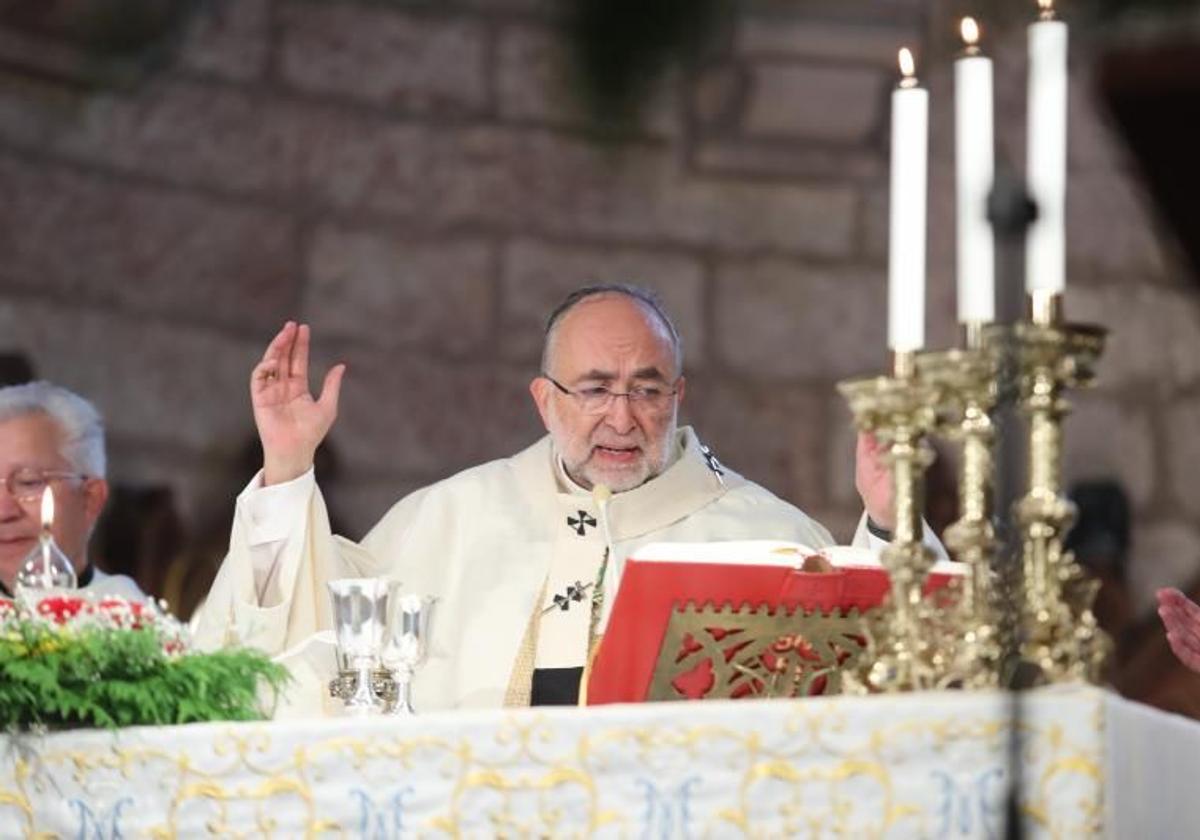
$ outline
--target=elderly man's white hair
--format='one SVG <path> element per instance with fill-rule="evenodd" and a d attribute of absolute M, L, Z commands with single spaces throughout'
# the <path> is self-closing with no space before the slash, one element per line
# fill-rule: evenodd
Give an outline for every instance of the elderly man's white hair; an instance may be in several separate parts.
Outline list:
<path fill-rule="evenodd" d="M 103 422 L 99 413 L 89 401 L 67 389 L 44 380 L 0 388 L 0 422 L 38 413 L 46 415 L 57 424 L 62 433 L 61 455 L 77 470 L 91 477 L 105 477 L 106 460 Z"/>

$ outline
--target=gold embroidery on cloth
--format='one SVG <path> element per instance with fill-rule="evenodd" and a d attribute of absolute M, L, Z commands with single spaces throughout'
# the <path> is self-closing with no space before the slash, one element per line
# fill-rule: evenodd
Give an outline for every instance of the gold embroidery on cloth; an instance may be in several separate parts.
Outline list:
<path fill-rule="evenodd" d="M 416 836 L 586 836 L 602 830 L 615 836 L 637 836 L 645 831 L 645 810 L 614 794 L 613 773 L 632 774 L 652 784 L 697 771 L 704 762 L 719 763 L 734 782 L 691 828 L 695 835 L 805 835 L 843 837 L 926 836 L 936 833 L 939 819 L 924 788 L 911 785 L 913 767 L 975 768 L 961 756 L 1003 757 L 1008 740 L 1003 703 L 931 719 L 864 720 L 861 700 L 850 715 L 840 703 L 799 701 L 782 705 L 737 705 L 738 712 L 771 708 L 770 731 L 723 724 L 688 725 L 686 718 L 635 725 L 598 714 L 587 727 L 578 727 L 578 717 L 512 714 L 466 736 L 444 727 L 438 734 L 417 734 L 412 727 L 373 726 L 324 738 L 262 724 L 215 728 L 202 750 L 194 738 L 172 750 L 170 729 L 162 732 L 163 745 L 122 745 L 124 732 L 90 749 L 65 748 L 70 742 L 55 735 L 33 747 L 37 758 L 0 767 L 0 825 L 20 824 L 27 836 L 38 836 L 40 810 L 61 814 L 62 786 L 78 785 L 72 796 L 92 797 L 98 810 L 109 809 L 114 777 L 136 782 L 145 802 L 164 803 L 161 815 L 140 814 L 139 833 L 171 839 L 197 830 L 224 836 L 290 836 L 299 825 L 303 834 L 355 835 L 360 829 L 358 811 L 329 798 L 336 789 L 343 800 L 348 778 L 380 809 L 383 789 L 419 779 L 424 808 L 406 816 L 406 831 Z M 1047 706 L 1078 721 L 1080 704 L 1100 706 L 1081 730 L 1034 714 L 1022 723 L 1022 754 L 1027 766 L 1024 810 L 1039 835 L 1067 838 L 1098 833 L 1103 828 L 1102 699 Z M 679 790 L 662 788 L 652 795 L 677 796 Z"/>

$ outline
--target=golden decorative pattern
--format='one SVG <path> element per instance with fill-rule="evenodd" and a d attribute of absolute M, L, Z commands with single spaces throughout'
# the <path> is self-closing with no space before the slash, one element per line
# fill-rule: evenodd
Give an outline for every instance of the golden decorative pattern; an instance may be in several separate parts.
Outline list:
<path fill-rule="evenodd" d="M 408 720 L 371 719 L 177 727 L 6 738 L 0 774 L 0 836 L 177 837 L 642 837 L 727 836 L 894 837 L 982 836 L 999 831 L 1008 735 L 1005 699 L 997 694 L 937 693 L 898 696 L 813 698 L 793 701 L 750 701 L 439 714 Z M 1030 696 L 1020 732 L 1026 785 L 1024 805 L 1031 836 L 1075 838 L 1102 830 L 1104 693 L 1084 687 Z"/>
<path fill-rule="evenodd" d="M 891 474 L 894 532 L 880 559 L 891 577 L 891 596 L 868 636 L 867 660 L 874 662 L 863 685 L 850 681 L 856 690 L 901 691 L 947 687 L 991 688 L 1009 684 L 1015 659 L 1041 683 L 1099 682 L 1111 645 L 1091 611 L 1099 584 L 1088 579 L 1063 545 L 1076 509 L 1062 491 L 1063 419 L 1069 410 L 1066 390 L 1092 386 L 1107 330 L 1096 325 L 1065 322 L 1060 292 L 1034 291 L 1028 297 L 1031 319 L 1010 325 L 968 323 L 964 349 L 895 352 L 891 375 L 846 379 L 837 385 L 852 411 L 857 429 L 876 436 Z M 934 558 L 921 539 L 925 469 L 933 458 L 927 437 L 939 433 L 962 441 L 961 518 L 946 531 L 947 543 L 973 572 L 943 631 L 934 620 L 938 611 L 922 600 L 923 584 Z M 1017 405 L 1028 420 L 1028 487 L 1010 511 L 1021 538 L 1021 567 L 1003 560 L 992 524 L 992 498 L 999 467 L 992 462 L 993 411 Z"/>
<path fill-rule="evenodd" d="M 856 608 L 847 612 L 759 607 L 761 608 L 686 604 L 671 612 L 647 697 L 650 701 L 723 698 L 754 697 L 793 697 L 841 693 L 843 672 L 852 673 L 859 668 L 864 645 L 863 618 Z"/>

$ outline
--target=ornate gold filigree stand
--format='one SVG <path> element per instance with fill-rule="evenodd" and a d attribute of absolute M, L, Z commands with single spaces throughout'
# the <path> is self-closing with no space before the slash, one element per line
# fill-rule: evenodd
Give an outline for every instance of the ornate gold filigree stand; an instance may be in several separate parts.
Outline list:
<path fill-rule="evenodd" d="M 1075 517 L 1075 507 L 1062 493 L 1062 420 L 1070 408 L 1063 396 L 1064 389 L 1090 386 L 1094 380 L 1094 366 L 1103 349 L 1106 331 L 1099 326 L 1063 323 L 1059 296 L 1043 296 L 1030 298 L 1031 320 L 1015 327 L 1020 369 L 1021 408 L 1029 417 L 1029 485 L 1027 494 L 1017 502 L 1015 513 L 1023 534 L 1023 575 L 1022 658 L 1036 666 L 1045 681 L 1098 680 L 1110 644 L 1098 627 L 1091 609 L 1097 585 L 1085 578 L 1062 542 Z"/>
<path fill-rule="evenodd" d="M 391 673 L 386 668 L 377 668 L 370 671 L 369 695 L 378 703 L 378 711 L 382 713 L 394 705 L 398 697 L 397 685 Z M 360 675 L 358 671 L 350 670 L 339 670 L 337 676 L 330 681 L 328 688 L 331 696 L 344 702 L 352 701 L 358 691 Z"/>
<path fill-rule="evenodd" d="M 835 694 L 842 692 L 844 675 L 862 671 L 866 642 L 862 635 L 863 622 L 875 620 L 878 609 L 861 616 L 856 608 L 849 611 L 775 607 L 697 605 L 690 602 L 672 610 L 646 699 L 653 701 L 685 699 L 690 696 L 707 698 L 762 697 L 801 697 L 816 693 Z M 695 681 L 698 670 L 708 676 Z"/>
<path fill-rule="evenodd" d="M 923 474 L 934 456 L 925 436 L 934 428 L 939 397 L 935 388 L 918 378 L 915 356 L 909 353 L 896 353 L 892 375 L 846 380 L 837 386 L 847 400 L 859 429 L 871 433 L 888 449 L 885 458 L 892 472 L 896 518 L 892 540 L 881 556 L 891 578 L 891 603 L 884 620 L 869 628 L 875 662 L 866 678 L 870 688 L 882 691 L 920 690 L 936 687 L 941 679 L 944 656 L 922 625 L 929 609 L 923 598 L 923 588 L 935 555 L 922 543 Z"/>
<path fill-rule="evenodd" d="M 970 568 L 969 579 L 956 606 L 953 621 L 962 635 L 954 669 L 967 687 L 990 688 L 999 683 L 1000 648 L 994 586 L 995 574 L 992 563 L 996 542 L 991 516 L 994 429 L 991 414 L 997 398 L 997 358 L 986 345 L 983 325 L 971 324 L 966 327 L 964 349 L 922 353 L 916 361 L 920 378 L 934 386 L 940 398 L 938 405 L 938 431 L 961 444 L 961 472 L 959 488 L 960 518 L 949 526 L 944 535 L 947 547 Z"/>

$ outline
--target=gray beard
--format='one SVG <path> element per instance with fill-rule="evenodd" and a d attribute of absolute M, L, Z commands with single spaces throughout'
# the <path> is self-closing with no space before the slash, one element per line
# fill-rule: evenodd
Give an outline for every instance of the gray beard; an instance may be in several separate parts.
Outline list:
<path fill-rule="evenodd" d="M 660 458 L 661 463 L 651 465 L 646 474 L 635 483 L 629 486 L 617 486 L 607 481 L 594 481 L 583 475 L 583 468 L 573 468 L 560 457 L 560 462 L 567 477 L 577 485 L 586 490 L 592 490 L 597 483 L 604 484 L 614 493 L 627 492 L 642 486 L 660 475 L 664 472 L 669 462 L 669 457 Z M 670 451 L 669 444 L 664 449 L 664 455 L 669 455 Z"/>

